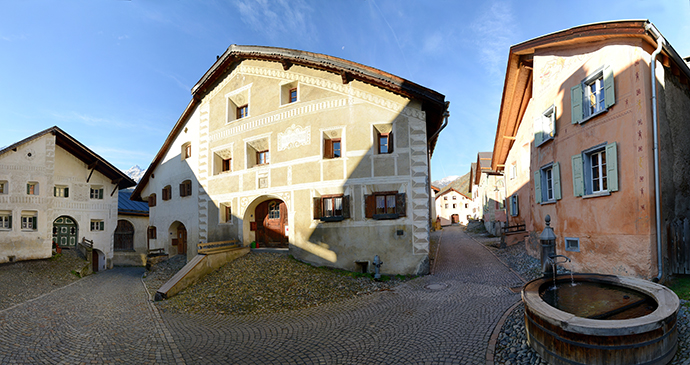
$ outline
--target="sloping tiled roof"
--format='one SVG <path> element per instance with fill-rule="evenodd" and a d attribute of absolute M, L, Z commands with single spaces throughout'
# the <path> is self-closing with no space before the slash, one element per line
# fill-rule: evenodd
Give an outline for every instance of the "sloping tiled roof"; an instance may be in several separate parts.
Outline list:
<path fill-rule="evenodd" d="M 133 191 L 124 189 L 118 191 L 118 213 L 123 214 L 144 215 L 149 216 L 149 208 L 147 202 L 136 201 L 130 200 L 131 195 Z"/>
<path fill-rule="evenodd" d="M 139 183 L 132 196 L 133 199 L 141 200 L 141 194 L 156 166 L 160 163 L 186 122 L 205 95 L 213 89 L 218 81 L 231 69 L 244 60 L 260 60 L 281 63 L 285 70 L 290 69 L 293 65 L 297 65 L 325 71 L 340 75 L 344 84 L 357 80 L 380 88 L 390 92 L 420 101 L 426 116 L 426 125 L 428 140 L 429 154 L 433 153 L 438 136 L 436 132 L 441 128 L 448 105 L 445 100 L 445 95 L 389 73 L 364 65 L 347 60 L 322 54 L 283 48 L 260 46 L 245 46 L 233 44 L 223 53 L 195 85 L 192 89 L 192 99 L 183 112 Z"/>
<path fill-rule="evenodd" d="M 439 197 L 449 191 L 452 190 L 456 191 L 471 200 L 470 187 L 470 179 L 471 173 L 469 172 L 464 175 L 453 181 L 441 189 L 441 192 L 436 196 Z"/>
<path fill-rule="evenodd" d="M 93 168 L 98 171 L 111 180 L 112 184 L 117 184 L 118 188 L 122 189 L 134 186 L 136 183 L 119 169 L 112 165 L 100 156 L 85 146 L 68 134 L 56 126 L 44 130 L 0 150 L 0 155 L 14 151 L 20 146 L 45 135 L 49 133 L 55 136 L 55 144 L 85 163 L 90 169 Z"/>

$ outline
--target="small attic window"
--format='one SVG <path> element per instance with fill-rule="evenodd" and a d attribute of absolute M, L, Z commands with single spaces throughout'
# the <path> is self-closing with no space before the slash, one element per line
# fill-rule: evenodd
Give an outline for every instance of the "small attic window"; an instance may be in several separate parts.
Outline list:
<path fill-rule="evenodd" d="M 192 155 L 192 149 L 191 142 L 187 142 L 183 144 L 181 148 L 181 159 L 184 160 L 191 157 Z"/>
<path fill-rule="evenodd" d="M 297 102 L 299 94 L 298 84 L 297 80 L 292 82 L 286 83 L 281 85 L 281 96 L 280 105 L 286 105 L 292 103 Z"/>

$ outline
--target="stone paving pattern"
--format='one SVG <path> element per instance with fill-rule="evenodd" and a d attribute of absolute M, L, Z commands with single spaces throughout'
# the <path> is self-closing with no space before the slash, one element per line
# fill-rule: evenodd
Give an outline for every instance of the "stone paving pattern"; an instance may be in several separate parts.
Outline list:
<path fill-rule="evenodd" d="M 484 364 L 490 335 L 503 313 L 521 298 L 509 288 L 523 285 L 522 281 L 486 249 L 456 227 L 444 228 L 434 274 L 409 281 L 395 289 L 318 307 L 270 315 L 216 316 L 160 312 L 152 305 L 140 279 L 144 269 L 120 268 L 93 275 L 63 288 L 0 312 L 0 363 L 45 363 L 49 364 L 104 363 L 173 363 L 202 364 L 225 363 L 252 364 L 370 364 Z M 430 284 L 438 284 L 445 289 L 433 290 L 425 288 Z"/>

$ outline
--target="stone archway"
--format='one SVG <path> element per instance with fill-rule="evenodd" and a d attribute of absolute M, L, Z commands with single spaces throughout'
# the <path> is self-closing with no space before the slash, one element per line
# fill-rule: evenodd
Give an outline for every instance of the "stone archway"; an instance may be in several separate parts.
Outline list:
<path fill-rule="evenodd" d="M 61 248 L 75 248 L 77 243 L 78 231 L 78 226 L 76 220 L 68 216 L 60 216 L 53 221 L 52 237 L 54 245 Z"/>
<path fill-rule="evenodd" d="M 119 220 L 114 234 L 114 251 L 134 251 L 134 236 L 135 230 L 133 225 L 129 221 L 123 220 Z"/>
<path fill-rule="evenodd" d="M 255 199 L 246 209 L 244 213 L 244 220 L 243 234 L 245 246 L 254 241 L 260 247 L 288 248 L 289 244 L 289 212 L 288 207 L 285 201 L 279 197 L 273 196 L 262 196 Z"/>
<path fill-rule="evenodd" d="M 174 252 L 179 255 L 182 254 L 186 255 L 187 251 L 187 230 L 184 224 L 178 221 L 174 221 L 171 225 L 169 229 L 169 233 L 172 238 L 171 241 L 171 247 L 169 251 L 171 254 Z"/>

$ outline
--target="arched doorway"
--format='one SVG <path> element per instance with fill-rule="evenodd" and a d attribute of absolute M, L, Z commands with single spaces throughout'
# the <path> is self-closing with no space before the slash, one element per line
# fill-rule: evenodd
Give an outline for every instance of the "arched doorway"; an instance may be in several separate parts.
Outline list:
<path fill-rule="evenodd" d="M 93 249 L 92 252 L 92 268 L 93 272 L 98 272 L 102 270 L 105 270 L 105 256 L 103 252 L 97 249 Z"/>
<path fill-rule="evenodd" d="M 262 247 L 275 247 L 288 248 L 288 241 L 286 231 L 288 224 L 288 218 L 286 205 L 281 199 L 273 199 L 262 202 L 257 205 L 255 210 L 256 234 L 256 242 Z"/>
<path fill-rule="evenodd" d="M 125 220 L 119 220 L 114 234 L 114 250 L 119 251 L 134 251 L 134 226 L 129 222 Z"/>
<path fill-rule="evenodd" d="M 78 227 L 76 222 L 73 218 L 66 216 L 61 216 L 53 221 L 53 244 L 62 248 L 72 248 L 76 247 L 78 232 Z"/>
<path fill-rule="evenodd" d="M 183 223 L 176 221 L 170 227 L 170 233 L 173 238 L 172 239 L 171 245 L 176 248 L 178 254 L 187 254 L 187 232 L 186 228 Z"/>

